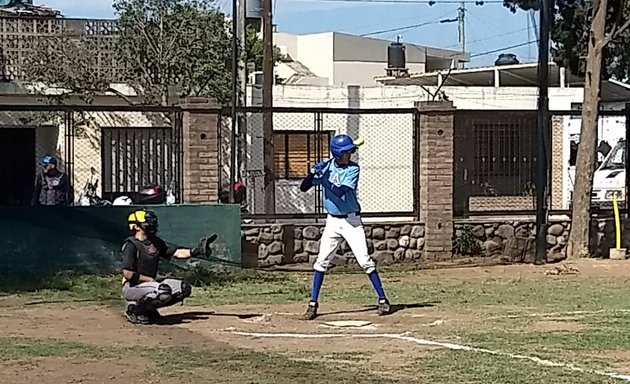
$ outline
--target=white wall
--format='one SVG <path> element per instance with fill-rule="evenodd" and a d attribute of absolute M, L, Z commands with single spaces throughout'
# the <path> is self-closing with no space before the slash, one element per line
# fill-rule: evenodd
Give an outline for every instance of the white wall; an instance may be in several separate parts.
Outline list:
<path fill-rule="evenodd" d="M 386 75 L 385 69 L 387 66 L 387 62 L 367 62 L 345 61 L 336 61 L 334 64 L 334 77 L 332 83 L 337 86 L 360 85 L 366 87 L 374 87 L 376 83 L 375 78 Z M 425 72 L 425 63 L 406 63 L 410 73 L 421 73 Z"/>
<path fill-rule="evenodd" d="M 333 33 L 325 33 L 321 34 L 307 35 L 298 37 L 297 52 L 297 59 L 319 77 L 324 77 L 329 79 L 329 84 L 332 84 L 332 80 L 334 75 L 333 44 Z"/>

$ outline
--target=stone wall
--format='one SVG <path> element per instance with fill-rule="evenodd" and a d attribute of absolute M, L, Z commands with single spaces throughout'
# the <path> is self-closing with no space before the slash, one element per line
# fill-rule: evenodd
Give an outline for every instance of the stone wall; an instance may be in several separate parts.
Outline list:
<path fill-rule="evenodd" d="M 289 224 L 243 225 L 242 230 L 243 261 L 251 266 L 268 266 L 298 263 L 313 263 L 319 251 L 320 241 L 324 226 L 320 224 Z M 534 261 L 535 247 L 535 221 L 529 218 L 508 220 L 488 219 L 479 220 L 459 220 L 454 223 L 454 239 L 465 235 L 479 245 L 480 251 L 475 254 L 459 254 L 455 252 L 451 253 L 452 258 L 472 256 L 499 257 L 508 262 L 521 262 L 530 263 Z M 384 265 L 406 261 L 432 261 L 437 259 L 426 252 L 426 229 L 424 223 L 413 222 L 409 223 L 372 223 L 364 225 L 369 251 L 380 265 Z M 569 217 L 551 218 L 547 231 L 547 262 L 555 262 L 563 259 L 571 225 Z M 597 219 L 592 221 L 591 230 L 591 253 L 593 257 L 608 257 L 610 248 L 615 247 L 615 227 L 613 219 Z M 333 265 L 357 264 L 346 241 L 341 241 Z M 622 248 L 630 249 L 630 219 L 622 223 Z"/>
<path fill-rule="evenodd" d="M 475 221 L 463 220 L 455 223 L 456 232 L 455 236 L 461 236 L 464 231 L 468 232 L 479 242 L 483 256 L 504 256 L 507 261 L 518 262 L 533 262 L 534 249 L 529 247 L 535 244 L 535 221 L 530 219 L 523 220 L 493 220 Z M 608 258 L 610 249 L 616 246 L 615 224 L 613 218 L 599 218 L 591 220 L 590 241 L 590 250 L 593 257 Z M 564 253 L 571 227 L 570 218 L 551 219 L 547 229 L 547 262 L 559 261 L 565 258 Z M 630 220 L 624 220 L 622 224 L 621 241 L 621 248 L 630 249 Z M 523 239 L 520 244 L 515 239 Z M 519 247 L 524 249 L 514 249 Z"/>
<path fill-rule="evenodd" d="M 535 250 L 533 246 L 535 242 L 535 221 L 528 219 L 521 220 L 482 220 L 478 221 L 464 220 L 455 223 L 455 237 L 462 236 L 465 232 L 471 235 L 479 244 L 482 256 L 504 256 L 507 261 L 518 262 L 532 262 Z M 569 236 L 570 224 L 569 220 L 553 220 L 547 228 L 547 245 L 548 261 L 553 261 L 562 258 L 563 252 Z"/>
<path fill-rule="evenodd" d="M 319 251 L 320 241 L 324 228 L 323 224 L 285 224 L 263 225 L 243 225 L 242 231 L 243 241 L 244 258 L 256 258 L 258 266 L 266 266 L 296 263 L 313 263 Z M 389 223 L 387 224 L 370 224 L 364 226 L 368 245 L 368 252 L 372 255 L 379 265 L 385 265 L 406 260 L 422 260 L 425 243 L 425 226 L 421 223 L 409 223 L 403 224 Z M 356 264 L 356 260 L 347 242 L 343 240 L 337 250 L 334 265 Z"/>

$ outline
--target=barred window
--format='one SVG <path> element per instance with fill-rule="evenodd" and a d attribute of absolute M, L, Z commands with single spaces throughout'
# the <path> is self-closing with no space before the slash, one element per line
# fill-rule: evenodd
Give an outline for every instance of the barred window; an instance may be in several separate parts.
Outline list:
<path fill-rule="evenodd" d="M 329 152 L 329 143 L 333 133 L 332 131 L 316 132 L 292 131 L 275 131 L 274 136 L 275 158 L 274 157 L 276 176 L 277 178 L 288 179 L 296 179 L 303 178 L 307 175 L 308 165 L 312 166 L 319 160 L 328 158 Z"/>

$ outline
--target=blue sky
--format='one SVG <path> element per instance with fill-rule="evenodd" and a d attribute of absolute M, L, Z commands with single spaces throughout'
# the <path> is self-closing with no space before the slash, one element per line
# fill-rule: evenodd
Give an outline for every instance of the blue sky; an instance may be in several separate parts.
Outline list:
<path fill-rule="evenodd" d="M 397 0 L 393 3 L 363 2 L 359 3 L 315 0 L 274 0 L 274 19 L 279 31 L 298 34 L 318 32 L 335 31 L 357 34 L 365 34 L 390 29 L 419 24 L 427 24 L 420 27 L 374 35 L 376 37 L 394 40 L 398 34 L 402 35 L 403 42 L 407 42 L 443 48 L 459 49 L 457 22 L 439 24 L 439 20 L 457 18 L 458 3 L 439 3 L 445 0 L 435 0 L 436 4 L 432 6 L 418 2 L 404 5 L 402 0 Z M 486 54 L 486 52 L 535 41 L 534 27 L 530 23 L 528 36 L 528 17 L 526 12 L 520 11 L 514 14 L 496 2 L 490 3 L 486 2 L 483 6 L 478 6 L 473 3 L 466 4 L 466 50 L 474 56 L 469 66 L 492 65 L 499 52 Z M 36 0 L 35 2 L 60 10 L 67 17 L 113 18 L 112 0 Z M 531 62 L 536 60 L 536 43 L 505 50 L 518 56 L 521 62 Z M 231 0 L 217 0 L 217 5 L 227 13 L 231 13 Z"/>

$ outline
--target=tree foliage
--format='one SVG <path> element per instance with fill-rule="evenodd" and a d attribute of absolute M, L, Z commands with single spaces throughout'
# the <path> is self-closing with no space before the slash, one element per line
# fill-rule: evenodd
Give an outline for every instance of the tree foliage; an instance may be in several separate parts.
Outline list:
<path fill-rule="evenodd" d="M 263 68 L 263 52 L 264 52 L 262 39 L 260 38 L 256 29 L 249 24 L 246 29 L 246 40 L 245 44 L 246 48 L 245 55 L 245 63 L 254 63 L 257 71 L 261 71 Z M 284 58 L 279 48 L 274 46 L 274 62 L 278 62 Z"/>
<path fill-rule="evenodd" d="M 231 93 L 231 60 L 232 54 L 230 28 L 223 15 L 207 0 L 115 0 L 117 38 L 115 40 L 115 65 L 123 69 L 121 78 L 110 78 L 104 73 L 98 71 L 98 37 L 83 35 L 59 35 L 43 39 L 35 47 L 23 67 L 27 81 L 42 83 L 48 86 L 62 88 L 89 101 L 96 95 L 106 91 L 115 92 L 109 84 L 125 82 L 135 90 L 145 103 L 165 105 L 176 97 L 203 96 L 216 98 L 220 103 L 229 102 Z"/>
<path fill-rule="evenodd" d="M 587 55 L 588 37 L 592 19 L 592 1 L 582 0 L 556 0 L 552 17 L 553 23 L 551 31 L 551 54 L 554 61 L 560 66 L 566 67 L 573 73 L 580 76 L 585 76 L 585 59 Z M 630 21 L 630 2 L 622 0 L 609 0 L 606 18 L 606 34 L 610 36 L 615 35 L 614 39 L 605 44 L 603 62 L 603 75 L 607 78 L 613 77 L 619 80 L 624 80 L 630 77 L 630 30 L 625 29 L 617 35 L 616 30 L 622 29 L 625 22 Z M 539 10 L 541 5 L 540 0 L 504 0 L 504 5 L 515 13 L 518 9 L 525 10 Z"/>
<path fill-rule="evenodd" d="M 119 32 L 117 47 L 119 61 L 126 69 L 128 84 L 146 97 L 149 102 L 165 104 L 174 90 L 181 96 L 208 96 L 217 98 L 221 103 L 230 99 L 231 38 L 228 32 L 229 28 L 222 14 L 212 7 L 208 1 L 200 0 L 115 0 L 114 5 L 118 18 L 117 25 Z"/>
<path fill-rule="evenodd" d="M 78 96 L 87 103 L 91 102 L 95 95 L 107 91 L 110 86 L 110 80 L 102 76 L 100 72 L 93 70 L 97 67 L 98 55 L 98 49 L 96 41 L 65 34 L 64 35 L 52 36 L 40 39 L 35 45 L 32 53 L 23 69 L 26 77 L 30 82 L 42 83 L 50 87 L 63 88 L 66 92 L 48 95 L 52 98 L 62 99 L 69 93 Z"/>

